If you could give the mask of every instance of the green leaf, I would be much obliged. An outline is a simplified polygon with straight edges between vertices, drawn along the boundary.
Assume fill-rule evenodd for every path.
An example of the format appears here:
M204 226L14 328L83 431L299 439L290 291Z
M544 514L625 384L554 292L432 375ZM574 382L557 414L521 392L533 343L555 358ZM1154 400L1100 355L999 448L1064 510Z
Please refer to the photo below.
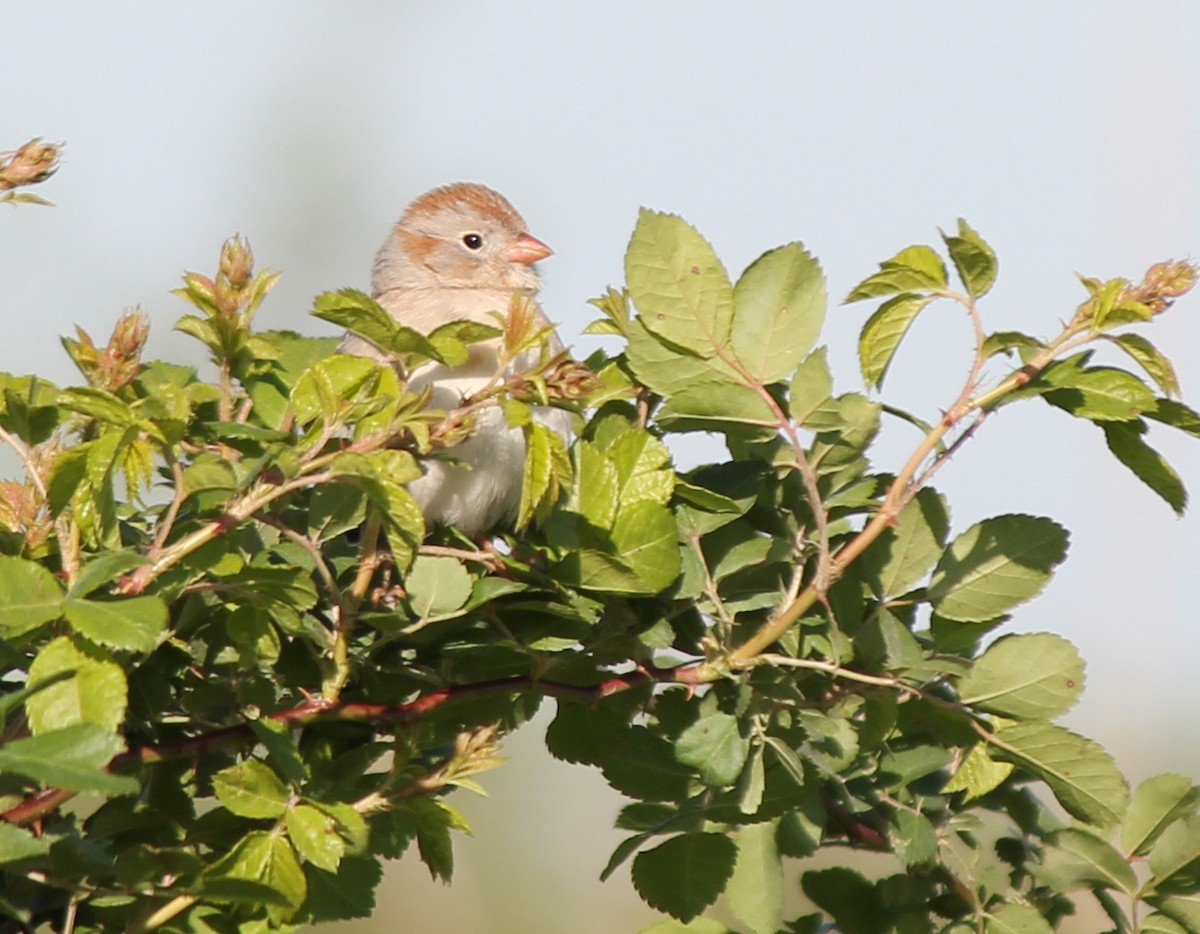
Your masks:
M935 569L929 588L929 597L935 610L942 617L962 622L983 622L992 620L1040 593L1050 578L1052 569L1065 558L1069 534L1050 519L1022 515L1004 515L975 524L951 542Z
M1054 934L1053 929L1037 909L1031 906L1012 903L1004 903L987 912L984 934Z
M167 624L168 614L166 605L159 596L147 595L106 601L68 598L63 603L64 614L74 630L92 641L109 647L145 653L154 649Z
M976 299L986 294L994 284L997 274L997 260L995 252L963 219L959 217L957 236L948 235L943 232L942 236L961 280L969 295Z
M453 854L450 830L455 829L469 831L469 827L458 811L443 802L423 797L411 797L404 803L416 821L418 846L421 858L433 878L449 882L453 873Z
M1114 888L1131 895L1138 884L1133 870L1127 861L1108 843L1091 833L1081 829L1064 829L1045 837L1042 866L1034 871L1040 875L1044 870L1046 882L1062 893L1097 887Z
M809 417L830 398L833 390L832 376L828 365L826 348L821 347L809 355L797 368L789 385L789 409L792 419L805 426Z
M524 475L516 523L517 530L524 529L534 518L537 513L547 505L547 495L556 489L554 467L554 438L558 437L553 431L543 424L531 422L524 426L525 446Z
M800 243L791 243L764 254L748 267L734 287L735 313L730 339L733 353L751 375L764 383L773 383L790 375L815 344L823 325L827 300L825 281L819 265Z
M1060 803L1073 816L1094 825L1110 826L1120 822L1127 808L1129 793L1127 784L1108 753L1097 744L1062 727L1041 721L1027 721L998 730L992 742L992 755L1021 767L1046 783Z
M463 565L455 558L419 555L414 561L404 582L414 614L421 619L445 615L462 608L472 594L472 578Z
M47 853L50 848L51 840L44 836L38 837L25 829L4 821L0 821L0 864L18 861Z
M734 292L724 268L711 247L698 232L679 217L642 208L625 257L626 278L630 295L639 312L639 318L649 331L671 344L703 358L709 358L728 346L734 312Z
M1153 884L1156 889L1161 889L1165 883L1172 883L1171 889L1176 887L1173 883L1180 883L1184 888L1193 890L1200 878L1200 814L1177 819L1163 830L1150 852L1148 860L1149 867L1153 875Z
M41 649L30 667L29 678L31 686L54 678L58 682L28 698L25 705L32 731L36 734L47 733L78 724L93 724L114 733L123 722L127 704L127 683L124 671L101 648L64 636L53 640ZM66 680L58 680L63 672L73 672L74 676Z
M1117 345L1145 370L1166 395L1171 396L1178 395L1180 389L1177 374L1171 362L1144 336L1130 333L1117 336L1106 336L1106 338Z
M864 380L877 388L881 386L887 370L903 337L917 316L936 296L906 292L888 300L867 320L860 333L858 346L860 365Z
M1043 342L1021 332L1004 331L991 333L985 339L981 348L980 353L984 359L1015 349L1023 353L1031 353L1045 348Z
M869 298L893 295L903 292L945 288L947 284L946 271L943 261L932 248L922 245L916 245L905 248L891 259L880 263L880 270L858 284L845 299L846 304Z
M730 910L754 934L776 934L782 923L784 907L784 878L775 838L777 821L768 821L741 826L736 833L737 859L725 893Z
M137 419L130 406L111 393L102 390L86 387L79 387L63 390L59 396L59 404L71 411L111 424L122 427L136 423Z
M336 872L346 849L346 843L337 831L337 822L329 815L309 804L301 803L286 810L286 824L288 835L300 856L317 867L328 872Z
M313 315L355 332L385 352L400 354L415 352L427 357L445 362L434 344L420 332L400 324L375 300L361 291L349 288L318 295L314 301Z
M53 574L40 565L17 557L0 556L0 626L3 630L6 638L13 638L29 631L44 623L57 618L62 614L63 591Z
M644 900L654 908L686 922L696 917L720 895L733 872L738 849L733 841L720 833L693 833L678 835L651 849L641 852L634 860L632 870L633 884Z
M1060 366L1046 369L1041 380L1054 388L1041 393L1046 401L1076 416L1102 423L1129 421L1156 408L1157 400L1149 388L1139 379L1126 371L1115 368Z
M941 790L945 794L961 791L966 792L963 799L966 803L982 796L996 789L1008 778L1014 767L1011 763L995 761L988 752L986 743L977 743L963 760L954 774Z
M888 929L887 919L889 914L876 888L857 872L846 868L832 868L805 872L802 878L802 890L815 904L834 918L842 934L884 934Z
M307 896L303 908L306 919L314 923L370 917L375 910L375 891L381 881L383 872L380 861L374 858L348 857L341 861L336 875L318 869L311 863L304 867L307 885Z
M205 897L218 901L248 902L252 904L266 903L269 917L277 921L284 921L291 917L304 901L307 893L307 883L294 849L286 837L267 831L253 831L240 840L232 850L205 871L202 888Z
M1073 706L1084 687L1084 662L1075 647L1063 637L1050 633L1006 635L992 644L960 681L958 687L961 703L1020 719L1047 719L1060 715Z
M1159 453L1143 441L1141 435L1147 430L1143 421L1102 423L1106 443L1114 456L1166 502L1177 515L1182 515L1187 504L1187 492L1179 475Z
M901 510L892 526L884 532L863 556L862 566L873 591L880 597L895 597L906 593L918 584L936 563L944 548L949 528L949 514L944 498L933 489L928 487L921 490Z
M1190 931L1171 918L1159 912L1154 912L1143 919L1138 929L1138 934L1194 934L1194 930Z
M218 799L227 810L241 817L254 818L278 818L286 812L290 792L274 771L261 761L249 759L222 770L212 777L213 787Z
M1200 414L1183 403L1174 400L1164 399L1158 399L1154 410L1143 413L1147 417L1176 428L1195 437L1200 437Z
M938 851L937 833L931 821L924 815L905 809L897 809L893 813L889 822L889 836L893 851L907 868L932 862Z
M733 784L740 774L749 750L749 740L742 735L736 718L720 711L700 718L683 732L676 741L675 754L680 762L695 767L709 786L719 788Z
M146 557L130 549L104 552L85 563L78 573L67 594L68 598L82 598L107 584L112 584L124 574L149 562Z
M1179 818L1194 815L1200 798L1200 789L1187 777L1179 774L1165 773L1148 778L1139 784L1133 793L1120 837L1121 849L1132 855L1142 855L1147 852L1166 827Z
M92 791L109 795L131 794L138 792L138 783L132 778L109 774L105 769L110 760L125 749L123 739L94 724L81 723L58 730L9 742L0 748L0 773L11 772L23 775L47 787L56 787L77 791Z

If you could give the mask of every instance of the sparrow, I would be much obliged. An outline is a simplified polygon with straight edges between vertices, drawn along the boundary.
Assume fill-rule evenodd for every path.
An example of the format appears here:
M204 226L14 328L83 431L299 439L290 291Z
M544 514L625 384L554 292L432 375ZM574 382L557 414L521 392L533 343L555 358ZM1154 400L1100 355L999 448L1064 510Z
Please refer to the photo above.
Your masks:
M448 322L464 319L497 326L494 313L507 314L514 294L533 299L541 283L534 264L552 254L551 248L527 232L525 221L504 196L482 184L456 183L431 190L414 200L395 224L374 260L372 295L398 322L425 334ZM522 429L509 427L499 406L487 405L475 409L473 434L447 451L447 459L425 458L424 475L407 485L425 515L427 527L452 526L472 538L515 522L524 479L525 445ZM432 408L451 410L492 382L500 366L500 339L472 343L468 362L454 368L431 360L408 373L407 386L414 391L429 388ZM559 409L536 406L532 417L569 441L571 430L570 415ZM340 352L383 358L380 348L349 332L338 347ZM540 352L536 347L517 356L504 368L505 377L536 366ZM552 354L563 351L563 343L552 329L545 339ZM539 307L535 310L543 325L548 325Z

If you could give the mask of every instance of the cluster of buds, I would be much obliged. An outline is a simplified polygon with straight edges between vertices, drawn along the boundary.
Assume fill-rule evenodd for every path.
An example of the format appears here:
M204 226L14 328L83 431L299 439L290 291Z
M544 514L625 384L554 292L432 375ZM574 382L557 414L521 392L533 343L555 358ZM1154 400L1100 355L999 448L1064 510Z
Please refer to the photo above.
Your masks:
M44 142L38 137L26 143L15 151L0 153L0 191L8 191L15 188L39 183L50 177L57 170L62 144Z
M47 443L28 449L27 465L30 476L23 482L10 481L0 482L0 529L21 536L25 551L35 554L53 531L53 518L45 509L45 490L54 461L62 449L55 443Z
M249 243L238 234L225 241L220 252L217 275L212 278L193 272L185 273L185 288L176 291L211 316L235 322L238 327L246 327L254 312L279 275L265 271L254 274L254 256Z
M545 405L555 401L582 403L601 383L596 374L583 364L570 358L564 352L536 372L516 374L507 381L506 387L509 395L516 399Z
M1148 270L1141 283L1127 286L1121 294L1120 301L1134 301L1146 305L1153 314L1159 314L1169 308L1173 302L1191 290L1196 282L1198 270L1196 265L1189 261L1170 260L1157 263Z
M63 345L91 387L115 393L130 383L139 373L141 366L141 356L148 335L149 325L146 316L138 310L122 315L118 320L106 347L98 348L85 330L76 325L77 340L66 337L62 338Z

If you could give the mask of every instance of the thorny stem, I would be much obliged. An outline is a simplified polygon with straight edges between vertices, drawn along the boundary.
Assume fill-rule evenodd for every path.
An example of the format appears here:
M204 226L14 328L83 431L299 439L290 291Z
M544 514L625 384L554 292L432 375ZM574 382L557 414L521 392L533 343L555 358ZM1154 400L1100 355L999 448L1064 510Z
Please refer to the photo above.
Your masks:
M369 589L372 578L379 565L378 545L383 522L377 510L370 510L363 532L362 549L355 578L349 590L339 602L339 610L331 657L332 671L322 687L322 697L325 702L336 702L350 675L349 648L350 636L358 617L358 612Z
M0 441L7 444L17 455L23 463L34 487L43 501L47 498L47 489L36 467L29 449L25 444L5 429L0 426Z
M819 573L800 593L783 604L757 631L725 658L703 663L696 668L696 680L711 681L750 664L793 625L824 596L827 589L895 520L900 511L965 438L958 438L947 450L935 455L947 434L972 412L978 413L978 420L964 434L969 437L1003 397L1023 387L1035 378L1058 356L1096 338L1079 315L1065 326L1061 334L1040 351L1025 365L1012 373L991 390L975 395L977 383L985 360L982 352L984 333L973 298L949 292L944 295L963 303L970 314L976 337L976 352L963 389L953 405L927 434L895 477L877 511L858 534L829 557L825 579ZM932 454L937 458L918 478L921 467ZM823 508L817 508L816 515L823 517Z

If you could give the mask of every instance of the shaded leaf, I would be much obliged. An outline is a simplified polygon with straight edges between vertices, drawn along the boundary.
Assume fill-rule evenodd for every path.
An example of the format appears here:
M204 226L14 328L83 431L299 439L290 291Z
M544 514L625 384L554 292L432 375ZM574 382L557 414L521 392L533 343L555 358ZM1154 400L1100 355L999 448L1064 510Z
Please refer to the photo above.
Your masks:
M913 293L903 293L885 302L867 321L860 332L858 347L861 371L866 382L878 388L882 383L887 370L903 337L917 316L936 296Z
M719 896L733 872L737 853L736 844L723 834L713 833L695 833L678 835L651 849L641 852L634 860L632 870L633 884L641 896L653 907L686 922L697 916Z
M1178 818L1193 815L1200 800L1200 789L1187 777L1179 774L1165 773L1148 778L1139 784L1133 793L1120 838L1121 846L1127 853L1140 855L1146 853L1165 828Z
M1022 515L1004 515L977 523L953 540L938 563L929 587L929 597L937 613L944 618L965 622L983 622L993 619L1040 593L1050 578L1052 569L1065 558L1069 534L1050 519Z
M1045 782L1065 809L1079 819L1095 825L1108 826L1118 823L1126 812L1129 796L1127 784L1108 753L1097 744L1062 727L1041 721L1026 721L1000 730L994 736L992 755L1023 768Z

